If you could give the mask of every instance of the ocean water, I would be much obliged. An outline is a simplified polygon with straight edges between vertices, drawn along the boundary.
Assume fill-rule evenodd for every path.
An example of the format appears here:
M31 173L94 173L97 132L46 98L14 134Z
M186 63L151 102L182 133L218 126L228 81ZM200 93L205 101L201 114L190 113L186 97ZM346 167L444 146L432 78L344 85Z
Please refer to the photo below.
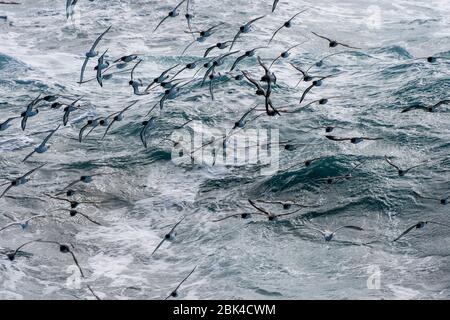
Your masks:
M65 1L21 0L21 5L0 5L0 34L0 122L22 113L28 103L39 95L57 94L72 99L79 97L82 108L72 113L69 124L58 131L49 142L50 150L21 162L62 120L63 111L42 107L38 115L29 119L25 132L20 129L20 120L13 121L11 127L0 133L0 179L17 177L43 163L47 163L26 185L11 189L0 201L0 226L34 214L57 214L53 211L68 204L43 195L56 192L84 174L103 173L91 183L77 185L75 199L93 202L76 208L103 224L99 227L80 216L72 217L62 211L53 218L32 220L26 230L16 227L0 231L0 299L93 299L87 285L102 299L164 299L196 265L196 270L178 291L180 299L448 299L450 295L450 228L434 224L413 231L397 242L391 241L417 221L431 220L449 224L448 206L414 196L413 191L435 198L450 196L450 161L446 161L450 146L450 106L443 105L431 113L418 110L401 114L402 108L419 103L430 105L449 98L450 72L450 7L447 0L421 1L332 1L328 0L308 1L281 0L275 12L271 13L271 1L252 0L192 1L192 30L202 30L223 23L204 43L195 43L182 58L180 53L193 39L189 33L182 6L180 16L168 20L154 33L157 24L177 1L79 0L72 19L66 19ZM278 78L271 96L275 107L296 107L307 83L297 84L301 76L288 62L306 68L331 52L348 51L325 60L323 66L311 68L312 75L334 75L306 96L304 104L325 97L334 97L325 105L315 104L296 113L283 113L276 117L261 116L246 125L249 129L278 130L280 140L300 144L293 152L280 147L278 171L262 175L262 164L227 165L207 163L181 164L173 160L172 144L160 141L188 120L208 139L216 130L231 129L236 121L256 103L265 104L247 81L236 81L228 71L234 59L227 59L217 69L222 75L214 84L214 101L199 79L187 84L175 99L166 101L164 109L157 108L150 114L157 117L145 150L138 135L148 110L161 99L161 90L153 90L151 95L136 96L128 84L130 73L120 74L105 82L102 88L94 81L81 85L77 84L84 56L97 36L112 26L97 48L111 61L127 54L137 53L143 59L134 74L146 85L166 69L200 59L207 47L233 38L240 25L260 15L268 15L253 25L251 32L242 36L233 50L246 50L266 45L273 32L296 12L305 9L289 29L282 29L269 46L256 52L267 63L292 45L299 44L287 59L279 59L271 69ZM236 213L257 212L248 205L247 199L289 200L318 206L272 221L255 214L249 219L214 220ZM80 128L90 119L118 112L135 100L139 102L101 140L105 128L97 128L81 143L77 141ZM56 246L37 242L24 248L24 254L10 262L4 253L36 238L71 244L86 277L79 283L70 255L60 253ZM306 219L326 229L355 224L365 231L340 230L332 241L326 243L320 234L304 226ZM331 134L343 137L380 137L384 139L353 144L327 140L321 127L329 125L338 127ZM319 179L343 175L362 160L366 162L352 173L354 178L328 185ZM238 67L259 78L263 73L254 55ZM161 238L182 218L175 241L165 243L152 255ZM311 31L362 49L328 48L328 42L313 35ZM383 159L386 154L403 169L429 161L402 177ZM287 170L288 166L316 157L325 157L308 167L300 166ZM95 78L95 57L86 68L85 79ZM275 213L287 212L279 204L259 204ZM418 58L433 56L445 57L432 64ZM184 72L179 77L189 81L195 72ZM227 52L214 50L211 57Z

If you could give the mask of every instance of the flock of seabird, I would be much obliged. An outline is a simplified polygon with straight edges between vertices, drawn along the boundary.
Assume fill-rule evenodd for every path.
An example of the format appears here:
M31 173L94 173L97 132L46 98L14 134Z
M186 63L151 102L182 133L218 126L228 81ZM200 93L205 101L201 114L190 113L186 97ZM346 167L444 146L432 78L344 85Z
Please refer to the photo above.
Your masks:
M320 75L320 68L328 58L362 49L311 31L317 39L327 41L330 48L344 47L347 51L338 51L326 55L310 66L299 66L289 62L293 72L301 73L298 85L304 82L308 85L302 94L296 109L275 106L272 94L278 80L274 68L289 57L293 50L304 43L294 44L274 57L271 61L264 61L258 54L259 50L269 50L272 42L283 29L289 29L299 22L301 16L307 9L302 10L294 14L272 33L266 44L243 50L235 48L245 43L245 35L252 32L253 26L263 21L268 14L273 14L283 1L274 0L271 12L251 19L239 26L229 39L221 39L217 44L207 42L225 23L218 23L199 31L193 31L194 17L191 0L182 0L155 25L154 32L178 17L184 4L188 31L194 38L181 52L181 57L195 45L206 47L203 55L186 64L175 64L157 76L148 84L136 76L140 64L144 61L139 53L133 53L113 59L108 56L108 48L100 49L103 40L113 30L112 25L98 35L84 56L78 83L82 85L95 80L101 88L116 74L129 73L131 93L137 97L149 95L160 90L159 100L148 110L142 120L139 137L144 148L150 148L148 134L157 127L155 108L164 109L166 101L175 99L182 95L182 89L195 81L202 86L208 82L210 97L214 100L214 79L225 75L239 82L245 81L255 88L255 99L262 98L263 108L258 109L260 102L248 109L234 125L233 130L242 130L250 122L264 116L272 117L301 111L315 104L323 105L338 97L326 97L303 104L310 92L321 87L330 77L337 77L341 74ZM42 141L23 158L22 162L38 161L38 155L49 150L52 137L69 124L71 115L83 109L82 103L83 97L72 98L56 94L39 95L27 104L20 115L13 115L0 124L0 132L10 129L16 122L20 122L19 129L26 131L28 123L38 116L40 109L62 110L61 124L49 131ZM67 213L70 217L79 216L96 225L102 224L79 210L81 204L96 205L96 201L86 201L74 198L78 194L77 186L90 183L102 173L89 173L76 178L65 187L52 193L45 191L44 196L67 206L52 210L47 214L39 214L20 221L4 213L11 222L0 228L0 233L18 227L25 229L35 220L53 217L58 214ZM308 205L290 200L248 199L249 211L218 218L215 222L223 221L232 218L250 219L255 214L272 221L294 215L305 208L314 208L318 205ZM97 128L104 127L100 140L104 140L111 131L113 125L123 121L128 111L133 108L139 108L137 99L121 110L102 117L88 119L80 129L78 139L80 143ZM24 253L24 249L38 243L56 246L61 253L69 254L84 278L85 274L74 252L74 246L47 239L34 239L6 252L7 258L12 261ZM47 163L42 163L16 177L2 178L0 198L8 197L30 180ZM358 144L366 141L383 140L381 137L334 135L329 134L339 127L323 126L311 130L325 130L325 138L335 142ZM330 231L305 219L303 226L322 235L325 241L330 242L337 232L347 230L365 231L360 226L343 225ZM403 109L401 113L419 111L433 112L449 104L450 100L444 99L431 105L413 105ZM388 166L394 168L401 177L422 166L436 164L440 161L420 163L404 169L387 156L384 160ZM450 225L437 221L423 220L409 227L392 241L396 242L415 229L422 229L429 223L450 229ZM351 179L355 170L365 164L364 159L344 175L322 179L327 185ZM166 241L172 241L176 236L176 228L184 221L184 217L178 221L155 247L151 255L161 248ZM255 61L262 71L260 77L241 68L243 60ZM285 171L301 166L308 167L313 163L325 160L325 156L305 160L291 165ZM441 198L424 196L414 191L416 198L435 201L445 206L450 196ZM196 266L166 298L177 297L181 286L195 272ZM77 0L67 0L66 10L68 18L72 17ZM431 56L420 59L427 63L435 63L447 57ZM266 209L264 205L281 205L285 212L279 213ZM296 142L279 142L288 151L295 150ZM210 141L201 147L219 142L225 148L229 134L220 141ZM178 78L190 71L196 71L192 78ZM179 144L166 136L162 141L170 141L175 145ZM88 286L89 291L98 299L98 295ZM86 80L86 75L92 71L93 77ZM226 53L211 56L225 49ZM186 126L193 120L189 120L180 127ZM203 71L202 77L195 77ZM313 68L315 75L309 74ZM190 152L191 157L197 150ZM90 68L90 62L96 65ZM225 65L231 65L228 71Z

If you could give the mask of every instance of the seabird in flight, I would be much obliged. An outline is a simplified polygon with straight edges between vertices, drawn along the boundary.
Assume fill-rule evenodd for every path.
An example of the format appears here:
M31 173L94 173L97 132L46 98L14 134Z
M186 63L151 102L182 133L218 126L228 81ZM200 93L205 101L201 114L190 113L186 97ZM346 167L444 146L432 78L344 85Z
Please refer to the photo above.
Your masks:
M108 49L98 58L97 65L95 68L96 72L96 77L97 81L102 88L103 86L103 81L102 83L103 78L102 71L110 66L108 61L105 61L105 56L108 50Z
M45 193L43 194L52 199L60 201L64 201L70 204L70 207L73 209L77 208L79 205L84 204L97 204L100 202L88 201L77 201L59 197L50 195L50 194Z
M99 225L97 226L101 226L103 225L94 220L87 215L83 213L82 213L77 210L70 208L72 209L60 208L59 208L52 211L50 212L64 211L69 212L69 213L71 217L75 217L76 215L80 215L86 219L94 224Z
M196 266L179 284L175 289L176 290L173 290L169 296L164 299L166 300L170 298L173 297L175 298L178 297L178 291L181 286L193 273L196 270L197 266Z
M229 41L219 42L212 46L206 49L206 50L203 57L206 58L212 50L216 49L222 50L228 47L232 42L231 40Z
M156 27L153 32L155 32L162 24L166 19L170 18L174 18L178 16L179 15L178 8L187 0L183 0L173 8L158 24Z
M80 106L76 106L76 103L82 99L81 97L77 99L63 109L64 112L63 117L63 125L66 126L69 120L70 113L81 108Z
M3 185L9 184L9 186L4 190L0 196L1 199L11 188L20 186L21 185L25 184L31 179L27 179L28 177L41 168L47 164L45 163L29 171L23 175L17 178L13 179L7 179L11 181L7 183L0 186L5 186Z
M26 111L24 111L21 115L22 120L21 121L21 127L23 131L25 131L27 123L28 118L35 116L39 113L39 109L38 108L32 109L39 103L40 99L40 96L42 95L40 95L27 105Z
M235 36L234 35L233 41L230 47L230 51L231 51L235 43L241 34L249 33L251 29L252 24L261 19L265 17L265 15L252 19L252 20L241 26L240 26L239 30Z
M419 110L425 111L428 112L434 112L436 108L437 108L443 105L447 105L450 104L450 100L443 100L431 106L427 106L420 104L416 104L408 107L402 110L401 113L405 113L410 111Z
M319 87L322 86L324 80L331 77L336 76L336 74L332 75L330 75L322 77L316 80L313 80L311 85L307 88L305 90L303 93L299 103L301 104L305 98L308 93L309 93L311 89L315 87Z
M169 241L173 241L175 238L177 234L176 231L176 227L186 218L184 217L179 221L178 221L164 237L151 254L151 256L157 251L166 240Z
M79 183L83 183L87 184L92 182L94 177L103 175L105 174L100 173L96 173L98 174L84 175L82 176L78 179L70 183L64 188L59 192L56 194L57 196L61 194L67 192L65 191L71 188L75 185Z
M79 0L66 0L66 17L68 20L71 16L72 18L74 13L74 8L78 1Z
M364 231L364 229L358 226L349 225L341 226L334 230L335 231L326 230L322 230L322 229L315 226L311 223L307 223L309 224L305 224L305 227L320 233L324 238L324 240L328 242L332 240L337 232L343 229L350 229L360 231Z
M413 225L407 229L395 239L394 238L393 242L399 241L398 240L407 234L414 229L420 229L424 228L427 224L434 224L444 226L450 228L450 225L434 221L421 221Z
M312 31L313 34L320 38L327 40L329 43L329 47L332 48L337 47L339 45L349 48L359 50L362 48L353 47L339 42L320 35Z
M193 34L197 33L200 35L196 39L194 35L194 40L187 45L183 51L182 50L181 56L183 56L188 49L194 44L197 42L200 43L202 43L209 37L213 34L215 33L217 27L218 27L224 24L222 22L209 28L205 30L199 31L194 32Z
M443 205L447 205L449 203L450 195L444 198L440 198L425 196L422 195L417 192L413 191L413 192L415 195L416 196L423 199L430 200L438 201L439 203Z
M99 43L103 37L111 28L111 26L110 26L97 38L93 44L90 49L85 55L85 59L81 69L80 78L80 82L79 80L80 86L82 82L83 84L83 79L85 70L88 62L90 58L93 58L97 56L98 55L98 51L95 51L96 48Z
M144 91L147 92L149 91L154 84L160 84L162 83L170 77L167 74L172 70L179 66L179 64L177 64L164 71L156 78L154 78L152 82L148 85Z
M7 129L11 126L10 122L16 119L20 119L22 117L12 117L10 118L9 118L5 121L2 123L0 123L0 131L3 131Z
M347 141L353 144L357 144L362 142L365 141L370 141L381 140L384 138L378 137L339 137L331 135L326 135L325 137L330 140L334 141L343 142Z
M82 277L84 277L84 274L82 269L79 264L78 260L75 255L71 250L69 246L55 241L51 241L39 239L35 240L32 240L25 243L21 245L15 250L11 251L7 253L7 256L10 261L14 261L17 255L21 249L22 249L26 246L33 243L42 243L55 244L59 246L59 251L62 253L70 253L75 263L79 270Z
M289 57L290 55L290 51L297 47L301 45L302 43L298 44L297 44L293 46L292 46L285 51L283 52L277 57L273 60L269 67L269 70L273 65L273 64L281 58L285 59Z
M258 212L256 213L267 217L269 221L274 221L278 219L279 217L291 215L296 213L302 209L304 208L300 208L294 211L286 213L280 214L275 214L264 209L256 205L255 202L250 199L248 199L248 201L252 207L256 209Z
M50 147L51 146L46 146L46 145L51 137L57 132L60 127L60 125L58 125L58 127L50 131L50 134L29 154L21 161L24 162L26 161L35 153L41 154L46 152Z
M234 70L239 63L243 60L249 57L255 56L254 55L257 49L267 48L265 46L263 47L257 47L253 49L247 51L242 55L237 58L233 64L230 70L230 72Z
M308 9L306 9L297 13L293 16L287 21L284 22L282 26L277 29L273 34L268 43L269 44L270 44L278 32L282 30L284 28L291 28L292 26L292 21L299 15L307 10Z
M137 103L139 101L135 101L120 111L116 113L114 113L109 117L112 117L112 121L109 124L102 138L102 140L104 139L114 122L119 122L123 120L124 118L124 113L127 111Z
M147 133L149 129L153 127L154 123L154 120L157 118L153 116L150 119L142 122L143 127L140 132L140 138L145 148L147 148L148 147L147 142Z
M29 224L30 221L41 218L48 217L47 215L34 215L24 220L19 221L15 221L4 226L0 228L0 232L12 227L16 226L20 226L23 230L27 228Z
M134 94L137 95L145 95L150 94L147 92L141 92L139 91L139 87L143 86L142 80L140 79L134 80L134 72L137 67L143 60L141 58L135 65L132 69L130 76L131 78L129 82L129 85L132 86Z
M405 176L409 171L424 165L428 163L429 162L425 162L411 167L406 169L403 169L398 166L391 161L385 154L385 161L390 165L396 169L397 169L399 177L400 176Z
M279 0L274 0L273 4L272 5L272 12L274 12L275 11L277 6L279 2Z

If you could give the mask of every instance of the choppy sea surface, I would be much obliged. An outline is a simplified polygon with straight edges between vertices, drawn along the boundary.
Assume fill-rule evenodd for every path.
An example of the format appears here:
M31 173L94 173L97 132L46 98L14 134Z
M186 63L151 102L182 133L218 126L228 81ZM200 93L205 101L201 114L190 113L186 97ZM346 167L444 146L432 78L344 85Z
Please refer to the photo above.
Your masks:
M76 199L94 202L77 208L103 225L98 226L81 217L60 213L56 218L32 220L27 228L14 227L0 232L0 299L93 299L86 283L103 299L164 299L196 265L197 269L178 291L181 299L450 299L450 228L430 224L392 243L407 227L426 219L450 224L448 206L415 196L413 192L435 198L450 196L450 162L446 161L450 148L450 106L443 105L434 112L413 111L401 114L402 108L419 103L430 105L449 98L450 76L450 14L448 0L414 1L330 1L326 0L308 1L281 0L275 12L271 13L272 0L192 0L192 29L199 30L224 22L210 38L191 47L182 58L180 54L191 40L182 6L180 17L169 19L154 33L157 23L176 5L176 1L79 0L72 19L66 19L65 1L21 0L21 5L0 5L0 50L0 122L22 113L28 103L39 95L55 94L73 98L82 96L81 108L72 114L69 123L52 137L48 151L21 162L62 119L63 111L43 107L37 116L29 119L25 132L20 129L20 119L0 134L0 178L14 178L43 163L48 163L25 185L10 190L0 201L0 226L38 214L47 214L68 204L43 195L56 192L84 174L99 173L90 184L78 184ZM288 48L300 42L287 59L279 59L272 68L278 79L271 96L275 106L296 106L307 84L296 86L301 76L288 62L305 68L330 53L345 50L350 52L325 59L323 66L311 69L313 75L337 74L307 96L304 104L325 97L336 97L324 105L312 105L297 112L274 117L262 116L247 126L254 129L279 129L280 140L306 144L291 151L280 149L279 171L264 176L259 165L181 164L172 161L172 144L160 141L187 120L194 120L206 134L218 128L231 129L240 116L257 103L265 104L247 81L236 81L227 71L234 59L228 59L218 69L222 74L215 84L213 101L206 84L203 88L197 80L186 85L176 99L166 101L163 111L155 108L156 124L149 137L149 147L144 149L138 134L149 110L161 97L161 89L144 96L135 96L129 84L129 73L120 74L105 82L102 88L95 81L77 85L85 53L100 33L112 26L97 48L111 60L133 52L143 58L135 74L147 84L169 67L200 59L207 47L232 38L241 24L267 13L235 46L238 51L266 45L273 32L299 10L308 9L294 20L292 28L280 31L270 45L257 52L266 63ZM233 213L254 212L246 199L288 200L317 205L273 222L255 214L249 219L232 218L219 222L213 221ZM22 249L25 253L11 262L4 253L34 238L70 243L86 275L79 287L73 281L73 260L53 246L39 242ZM90 119L119 111L136 99L139 103L101 140L105 128L96 129L81 143L77 141L80 128ZM355 224L365 231L341 230L330 243L304 225L306 219L326 229ZM336 126L334 135L384 138L355 144L327 140L321 126ZM354 178L328 185L319 179L343 175L361 161L366 161L352 173ZM385 154L403 168L431 161L401 177L384 159ZM258 78L263 74L254 55L239 66ZM311 31L362 49L328 48L328 42L312 35ZM166 242L151 256L163 236L183 217L175 240ZM308 167L300 166L286 170L291 165L314 157L325 157ZM280 205L260 204L276 214L286 212ZM87 67L86 78L94 77L95 58ZM445 58L432 63L420 58L433 55ZM194 72L185 72L179 77L190 80ZM210 53L213 57L229 49Z

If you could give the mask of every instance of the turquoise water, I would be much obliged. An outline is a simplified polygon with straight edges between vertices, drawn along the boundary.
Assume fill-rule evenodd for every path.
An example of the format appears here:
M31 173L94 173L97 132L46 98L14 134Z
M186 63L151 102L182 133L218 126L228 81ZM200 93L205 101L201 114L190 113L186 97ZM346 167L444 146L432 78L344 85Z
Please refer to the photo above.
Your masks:
M0 178L17 177L42 163L48 163L28 184L8 191L9 198L0 198L0 227L12 222L5 214L20 220L35 214L43 214L68 205L47 197L42 193L54 193L84 173L104 173L89 184L80 184L76 198L97 203L80 205L79 209L103 225L95 225L80 217L71 218L60 213L57 218L31 221L28 229L12 228L0 232L0 250L5 252L35 238L71 243L86 276L79 289L70 285L72 260L52 246L36 243L23 250L30 254L9 262L5 255L0 260L0 298L17 299L92 299L86 283L103 299L164 299L195 266L199 266L179 292L180 298L193 299L441 299L450 297L449 228L431 224L420 230L414 230L396 243L390 242L410 226L423 219L448 223L448 206L415 197L413 191L438 198L450 195L450 163L448 159L450 107L444 105L432 113L417 111L401 113L402 108L418 103L430 105L449 98L450 60L441 59L431 64L416 58L434 55L449 58L450 8L447 1L281 1L273 14L270 1L245 0L193 1L193 30L201 30L223 22L214 35L179 56L192 39L183 15L169 20L153 33L157 24L176 3L171 1L79 1L72 20L65 17L65 1L26 0L20 5L0 5L0 38L0 123L23 112L27 104L41 93L81 98L82 109L72 114L68 125L51 137L49 151L21 162L62 119L63 111L46 108L30 120L24 133L18 120L0 134ZM296 113L272 117L262 116L247 125L249 129L279 130L280 140L307 144L292 151L280 150L278 172L262 176L260 166L253 164L226 166L219 164L178 165L172 158L172 145L159 141L189 119L201 127L207 139L217 129L231 129L240 116L263 99L254 95L254 88L246 82L233 80L227 72L234 59L228 59L218 69L223 76L215 83L213 102L207 85L202 87L198 80L188 84L176 99L167 101L163 110L152 112L158 117L146 150L139 139L141 124L150 108L162 98L159 90L145 96L135 96L128 83L130 74L116 75L101 88L95 81L77 85L84 54L98 35L113 26L98 46L101 52L107 49L109 60L137 52L143 59L135 73L146 84L177 63L185 64L202 57L204 50L219 41L231 40L241 24L267 13L232 50L246 50L266 45L273 32L296 12L308 8L294 20L292 28L280 31L269 47L257 52L268 63L291 45L303 43L271 68L278 78L271 96L275 107L296 106L307 84L296 86L301 76L288 62L307 67L328 54L343 50L351 52L326 59L322 67L310 69L313 75L339 74L311 91L303 104L325 97L336 97L324 105L314 105ZM254 214L251 219L214 220L234 213L253 212L246 199L290 200L319 206L273 222ZM96 130L80 144L78 132L87 120L119 111L135 100L139 101L102 141L104 128ZM326 229L348 224L361 226L365 231L341 230L329 244L317 233L303 226L305 218ZM344 137L380 137L384 139L353 144L326 140L323 130L314 128L329 125L339 127L331 134ZM385 154L405 168L430 160L427 164L401 177L384 159ZM160 239L184 216L175 241L166 243L151 256ZM314 36L311 31L362 49L356 52L343 48L329 48L327 42ZM318 179L343 175L364 160L351 179L329 185ZM259 77L262 73L255 57L243 61L239 68ZM368 289L367 281L376 269L380 277L379 289ZM308 167L285 168L314 157L325 157ZM286 212L280 205L260 205L276 213ZM94 62L86 70L86 78L95 77ZM179 75L189 81L194 72Z

